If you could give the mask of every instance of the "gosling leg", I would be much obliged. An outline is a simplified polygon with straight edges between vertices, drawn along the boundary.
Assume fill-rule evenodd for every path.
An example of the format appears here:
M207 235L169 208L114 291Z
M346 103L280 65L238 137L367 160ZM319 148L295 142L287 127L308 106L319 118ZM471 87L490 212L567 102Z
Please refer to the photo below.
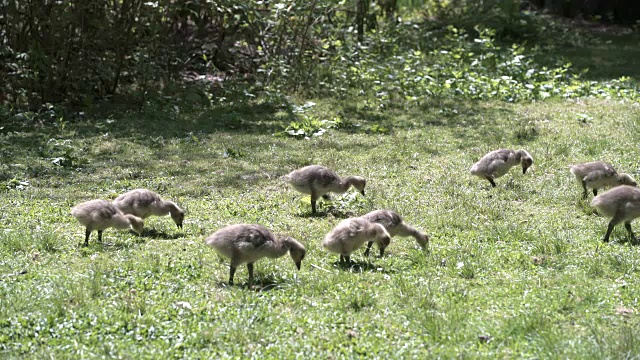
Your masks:
M367 245L367 247L364 253L364 256L369 256L370 250L373 244L373 241L369 241Z
M85 247L88 246L89 236L90 238L91 230L88 228L87 227L85 234L85 240L84 245Z
M493 179L489 177L485 178L490 182L491 186L495 188L496 186L496 185Z
M612 231L616 224L615 224L613 220L609 223L607 230L607 231L603 240L603 242L607 243L609 242L609 238Z
M102 232L103 232L102 230L98 230L98 240L101 244L102 242Z
M586 199L588 196L588 191L586 185L586 183L583 179L582 183L583 191L584 189L583 195L583 199Z
M621 222L622 218L617 214L611 220L608 226L607 231L603 240L605 242L609 242L609 238L611 233L616 225ZM629 228L626 229L629 230ZM626 223L625 226L626 228Z
M229 281L229 285L233 285L234 283L234 281L233 280L236 269L237 268L233 265L230 265L230 272Z
M629 222L625 222L625 227L627 230L631 238L632 243L635 244L637 243L637 240L632 230L630 222L628 221Z
M311 191L310 195L311 201L312 210L312 214L315 214L317 210L316 206L316 202L319 196L318 195L315 189L312 188Z
M253 273L254 268L253 263L248 263L247 266L248 271L249 275L249 284L250 286L253 282L253 277L254 271Z

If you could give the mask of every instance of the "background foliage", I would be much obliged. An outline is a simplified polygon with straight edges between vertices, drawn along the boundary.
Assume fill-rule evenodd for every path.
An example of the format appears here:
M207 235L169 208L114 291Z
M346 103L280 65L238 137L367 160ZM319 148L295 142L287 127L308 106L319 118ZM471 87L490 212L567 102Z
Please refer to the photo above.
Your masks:
M578 73L570 71L570 64L552 61L537 69L530 58L551 42L575 41L575 35L548 18L537 16L531 10L542 9L557 10L559 2L505 0L475 1L456 0L405 1L389 0L370 3L364 0L264 1L163 0L155 1L131 0L28 1L2 0L0 4L0 77L0 102L14 109L39 110L46 103L64 103L75 107L93 104L96 100L121 98L141 107L151 98L171 97L190 89L187 99L203 105L226 100L225 91L239 84L250 84L255 90L279 93L317 93L368 89L393 102L393 97L412 98L461 96L468 98L538 99L553 95L569 97L587 93L610 94L629 88L625 79L600 87L577 81ZM638 15L633 5L618 0L608 7L597 1L574 1L569 13L623 22ZM619 7L629 5L623 19Z

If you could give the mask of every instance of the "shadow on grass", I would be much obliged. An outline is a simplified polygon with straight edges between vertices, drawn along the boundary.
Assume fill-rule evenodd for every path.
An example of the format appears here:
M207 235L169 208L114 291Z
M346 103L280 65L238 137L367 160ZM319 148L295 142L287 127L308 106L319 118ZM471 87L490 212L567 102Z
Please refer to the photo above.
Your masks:
M216 284L216 288L221 289L231 288L235 288L252 291L258 292L262 292L281 289L285 288L288 284L288 282L281 278L278 278L271 275L262 275L258 274L254 276L253 284L249 284L248 279L245 279L241 282L235 281L233 285L230 285L227 281L223 282L219 282Z
M141 237L152 238L152 239L173 240L178 239L183 237L186 235L183 233L177 233L169 234L163 231L159 231L155 229L151 228L152 229L144 229L142 235L141 233Z
M341 270L351 272L373 272L377 273L390 274L394 273L394 270L386 269L369 261L354 261L353 259L348 263L342 263L338 260L331 264Z
M598 246L615 245L624 246L628 245L632 246L636 246L640 245L640 238L637 237L633 238L629 235L627 234L618 236L614 236L613 233L610 237L608 244L604 242L600 239Z
M60 114L64 127L54 121L38 115L26 119L20 118L1 119L0 135L7 134L5 141L10 146L0 149L0 154L5 162L12 163L22 158L35 156L51 162L50 158L76 156L81 158L86 149L77 149L77 142L88 138L105 137L106 141L126 139L152 149L157 149L161 154L167 140L176 139L198 146L200 138L209 134L223 132L249 134L271 134L284 128L298 116L292 112L290 103L275 104L269 103L245 102L235 105L232 98L229 104L203 109L193 109L185 112L175 111L173 106L154 107L145 112L98 110L86 117L79 118L73 114ZM70 133L73 138L73 143L63 143L58 150L51 144L52 140L68 138ZM79 167L74 161L73 168ZM252 147L256 143L247 143ZM125 159L130 163L133 159Z
M313 213L309 210L308 212L300 213L297 216L301 218L311 219L316 218L323 218L327 216L328 214L328 212L324 211L318 211L315 213Z
M297 115L291 112L287 106L280 106L276 104L263 103L259 104L253 103L246 103L239 105L230 105L218 106L197 112L188 113L189 116L177 116L177 114L149 113L136 118L128 118L126 124L120 123L120 129L113 127L112 131L116 132L114 136L122 135L128 136L144 125L144 131L142 139L148 138L148 136L162 136L167 138L180 137L187 133L201 133L205 134L223 132L249 134L270 134L286 127L288 123L297 119Z
M330 215L336 218L340 219L344 219L357 216L356 214L350 211L344 212L339 210L333 209L328 209L323 211L319 211L313 214L310 210L307 212L297 214L301 218L308 218L306 219L315 218L324 218Z
M596 81L607 81L625 76L629 77L635 81L640 83L640 34L631 32L627 29L622 29L618 27L610 27L601 26L585 30L591 38L581 44L559 46L553 47L553 57L545 56L541 54L536 57L536 62L550 67L558 65L553 59L559 57L564 59L572 64L572 68L577 72L588 70L581 78Z
M122 241L114 242L107 240L103 240L103 242L94 241L90 240L88 246L84 246L84 241L77 244L79 250L83 252L85 255L89 255L89 253L100 252L110 252L114 251L130 249L134 247L138 244L144 242L144 240L140 240L137 236L135 241Z

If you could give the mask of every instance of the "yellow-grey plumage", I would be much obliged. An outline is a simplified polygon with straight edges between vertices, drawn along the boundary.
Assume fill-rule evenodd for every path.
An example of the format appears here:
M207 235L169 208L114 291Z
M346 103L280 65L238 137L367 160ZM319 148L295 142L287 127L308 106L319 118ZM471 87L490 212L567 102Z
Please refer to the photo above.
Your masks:
M85 240L84 245L87 246L91 232L94 230L98 230L98 240L102 243L102 230L112 227L119 229L124 229L130 227L139 234L141 234L144 226L143 219L130 214L124 214L114 205L110 202L105 200L91 200L79 204L73 207L71 213L82 225L86 227Z
M164 216L169 214L178 227L182 229L184 217L184 211L173 202L165 200L158 194L150 190L144 189L136 189L128 192L117 197L113 202L124 214L131 214L144 219L150 216Z
M611 232L616 225L623 222L631 238L635 241L635 237L631 227L631 221L640 216L640 190L636 187L626 185L622 185L611 189L595 197L591 202L591 206L597 208L601 214L611 219L608 225L607 231L603 240L608 243Z
M582 186L584 191L582 197L587 198L588 194L587 189L591 188L595 197L599 188L608 187L613 187L621 185L637 186L637 182L628 174L624 173L619 173L614 169L612 165L601 161L594 161L590 162L576 164L570 167L570 172L574 175L576 179Z
M352 185L363 195L365 195L364 189L366 185L366 181L363 177L357 176L349 176L342 178L334 171L326 167L318 165L311 165L295 170L285 176L285 180L290 184L298 191L305 194L309 194L311 198L312 213L316 213L316 200L328 193L345 193Z
M326 235L322 243L323 247L329 251L335 253L340 254L340 263L350 262L350 254L362 246L365 242L370 241L375 242L380 248L382 254L390 242L390 236L386 229L381 225L362 218L350 218L342 221L328 233Z
M525 174L527 170L533 163L533 158L527 151L523 150L500 149L489 152L471 167L470 173L481 178L489 181L492 187L496 186L494 179L498 178L504 175L513 167L517 165L521 165L523 170L523 174Z
M403 221L402 217L394 211L390 210L376 210L362 216L362 218L375 223L381 224L387 231L391 237L398 235L399 236L413 236L422 249L427 248L429 241L429 236L425 233L420 231ZM365 252L365 256L368 256L374 241L369 241ZM380 256L384 256L384 248L380 248Z
M305 247L294 238L286 236L275 236L268 229L261 225L255 224L235 224L220 229L205 239L205 243L222 256L230 259L230 269L229 284L233 285L233 280L236 269L239 265L247 264L249 275L249 282L253 282L253 263L258 260L265 257L272 258L278 258L289 252L292 259L299 270L306 253Z

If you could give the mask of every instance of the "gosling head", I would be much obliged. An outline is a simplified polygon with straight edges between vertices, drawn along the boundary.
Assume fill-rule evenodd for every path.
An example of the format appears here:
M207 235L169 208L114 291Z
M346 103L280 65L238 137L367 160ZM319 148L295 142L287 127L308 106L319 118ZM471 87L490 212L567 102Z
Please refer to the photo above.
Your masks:
M422 249L424 249L428 248L429 242L430 239L428 235L424 233L418 233L416 236L416 240Z
M618 181L620 185L626 185L633 186L637 186L637 184L633 177L632 177L628 174L624 173L620 173L618 176Z
M140 218L133 215L129 214L125 215L129 222L131 227L138 235L142 235L144 225L144 221Z
M525 150L518 150L516 153L516 159L520 160L521 165L523 170L523 174L526 174L527 169L533 164L533 159L531 155Z
M183 228L183 223L184 217L185 215L183 210L178 209L178 211L172 211L170 215L171 215L172 220L176 223L177 227L181 229Z
M291 237L284 237L283 239L285 243L289 248L289 253L297 268L299 271L301 268L301 263L304 258L306 254L306 250L302 244L295 239Z
M366 181L363 177L357 176L351 176L349 179L349 183L357 189L363 196L365 195L365 191L364 190L366 185Z

